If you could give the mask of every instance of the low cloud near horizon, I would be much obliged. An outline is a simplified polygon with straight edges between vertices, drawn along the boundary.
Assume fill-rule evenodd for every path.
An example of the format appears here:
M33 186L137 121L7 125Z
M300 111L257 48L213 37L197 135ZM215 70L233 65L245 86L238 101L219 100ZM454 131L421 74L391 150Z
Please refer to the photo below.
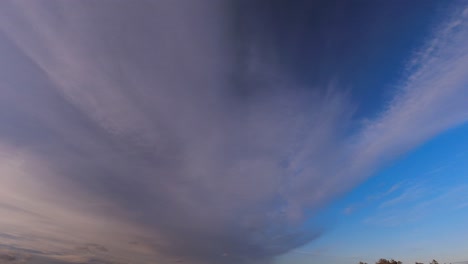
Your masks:
M270 263L275 257L305 244L320 236L323 227L303 224L320 208L364 180L383 165L438 134L468 121L468 7L463 6L437 28L410 62L406 78L397 85L394 98L372 119L363 122L352 115L355 106L347 92L333 84L320 89L305 89L278 65L272 65L253 33L243 36L249 51L240 58L231 35L232 28L228 2L212 0L188 1L42 1L4 1L0 3L0 125L0 255L7 259L11 252L35 257L38 264L43 256L61 263L170 263L208 264L221 263Z

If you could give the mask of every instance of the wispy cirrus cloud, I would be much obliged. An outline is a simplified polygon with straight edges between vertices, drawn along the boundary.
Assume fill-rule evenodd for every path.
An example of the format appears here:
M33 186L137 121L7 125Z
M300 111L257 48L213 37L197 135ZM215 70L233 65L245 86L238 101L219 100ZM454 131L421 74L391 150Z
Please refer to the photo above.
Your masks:
M420 221L421 219L448 212L453 212L462 208L468 202L465 194L468 186L466 184L454 187L427 188L435 183L426 182L423 184L405 186L403 191L398 195L380 203L374 215L365 219L364 222L368 224L380 226L395 226Z
M380 204L379 208L385 208L397 205L403 203L408 203L417 200L422 197L427 190L423 189L425 188L421 186L413 186L409 188L408 188L401 193L397 196L392 198L385 201Z
M371 202L380 201L380 200L385 198L394 193L398 190L400 190L402 187L406 182L407 181L401 181L391 186L385 191L377 191L377 193L369 195L366 199L366 201L352 204L344 208L343 213L348 215L351 214L360 208L366 206Z
M309 242L320 235L321 229L302 226L305 210L313 211L369 176L382 165L437 134L467 121L468 18L466 10L453 15L446 24L435 31L431 41L415 58L407 78L399 84L397 95L379 115L354 134L346 132L353 123L351 102L337 86L315 91L304 89L276 68L253 62L269 59L261 56L243 58L249 67L240 70L230 35L229 15L223 1L133 2L5 1L0 4L1 52L7 55L2 65L0 97L1 213L11 215L0 220L1 228L22 238L35 238L27 241L17 240L18 245L43 252L46 256L74 263L101 254L110 261L209 263L266 263L276 256ZM90 243L101 245L109 251L77 250ZM255 43L255 36L248 35L244 41Z

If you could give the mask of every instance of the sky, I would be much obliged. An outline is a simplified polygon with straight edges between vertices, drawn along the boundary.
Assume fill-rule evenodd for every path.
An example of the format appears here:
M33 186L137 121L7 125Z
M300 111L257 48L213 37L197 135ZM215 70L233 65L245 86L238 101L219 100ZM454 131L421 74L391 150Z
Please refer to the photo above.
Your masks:
M407 263L437 261L441 263L468 263L468 197L468 1L399 0L395 1L163 0L114 1L0 0L0 263L64 264L81 263L107 264L138 263L235 264L373 263L381 258L394 258Z

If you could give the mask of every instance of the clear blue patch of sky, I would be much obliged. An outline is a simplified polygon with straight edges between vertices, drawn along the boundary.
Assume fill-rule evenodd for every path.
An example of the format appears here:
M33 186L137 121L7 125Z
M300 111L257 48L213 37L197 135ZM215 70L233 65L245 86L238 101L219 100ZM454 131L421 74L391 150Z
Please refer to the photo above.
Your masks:
M432 257L447 261L463 261L463 253L468 246L468 230L466 226L468 219L468 197L465 193L468 189L468 123L440 135L397 160L336 201L317 217L324 223L327 218L332 224L322 237L304 247L304 251L313 251L322 248L333 248L333 253L329 252L328 258L334 257L338 260L349 261L360 252L369 260L380 258L398 258L409 261L424 260ZM316 256L302 254L302 258L318 259ZM415 195L404 195L408 193Z

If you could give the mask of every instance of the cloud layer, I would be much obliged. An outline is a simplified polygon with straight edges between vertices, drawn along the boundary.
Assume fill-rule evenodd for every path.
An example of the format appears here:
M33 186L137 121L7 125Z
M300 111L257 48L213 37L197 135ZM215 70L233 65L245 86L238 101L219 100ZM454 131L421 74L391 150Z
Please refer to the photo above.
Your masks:
M311 213L367 177L382 165L437 134L467 121L468 81L468 8L464 7L439 28L411 62L407 78L398 85L399 92L381 113L354 132L348 132L359 121L352 118L352 105L345 92L334 86L318 89L306 89L288 78L288 74L259 53L255 36L243 36L251 52L239 59L237 47L233 43L232 14L228 3L221 1L162 1L157 2L5 1L0 4L0 52L6 56L0 64L0 215L10 215L0 220L3 239L12 248L33 250L61 261L78 262L106 261L151 263L155 261L194 263L267 263L276 256L309 242L320 235L321 229L302 225Z

